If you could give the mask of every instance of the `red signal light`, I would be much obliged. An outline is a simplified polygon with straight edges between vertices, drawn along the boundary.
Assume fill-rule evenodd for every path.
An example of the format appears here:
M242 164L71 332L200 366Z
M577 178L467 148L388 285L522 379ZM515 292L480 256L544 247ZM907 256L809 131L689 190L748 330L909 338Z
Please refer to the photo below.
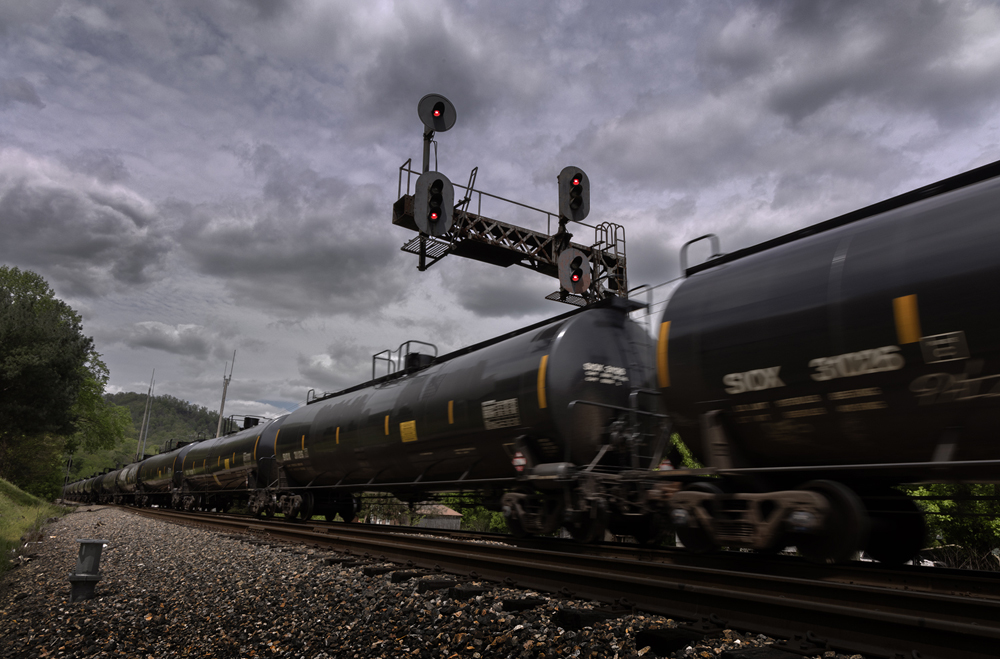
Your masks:
M433 116L436 117L440 117L442 113L441 110L437 109L436 108L433 112Z
M579 185L580 183L580 179L578 178L574 178L572 181L572 185L575 186Z
M579 281L580 280L580 276L579 275L574 273L572 276L572 281L575 282Z
M431 212L430 214L430 218L432 221L436 221L440 218L437 212Z

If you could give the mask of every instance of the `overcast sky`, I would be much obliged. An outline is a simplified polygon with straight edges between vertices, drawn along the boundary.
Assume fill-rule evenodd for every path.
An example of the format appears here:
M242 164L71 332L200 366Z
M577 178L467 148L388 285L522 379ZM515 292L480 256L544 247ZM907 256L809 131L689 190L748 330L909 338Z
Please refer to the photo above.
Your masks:
M447 95L458 109L456 127L438 135L438 169L462 184L478 166L477 189L556 211L556 175L567 164L584 168L592 183L590 224L609 221L625 226L630 286L665 282L679 276L678 250L685 241L708 232L719 234L726 253L1000 158L1000 6L996 1L664 1L633 2L232 0L118 1L0 0L0 263L37 271L79 312L111 371L110 391L144 391L155 367L158 392L218 409L224 365L238 351L226 412L273 415L303 402L309 388L331 391L370 378L372 354L414 338L435 343L443 353L571 309L543 299L558 282L518 267L504 269L452 256L419 274L415 258L398 249L415 234L390 224L400 165L411 156L419 169L422 140L416 102L429 92ZM483 206L483 214L544 231L544 217L498 204ZM574 242L593 243L591 229L576 227Z

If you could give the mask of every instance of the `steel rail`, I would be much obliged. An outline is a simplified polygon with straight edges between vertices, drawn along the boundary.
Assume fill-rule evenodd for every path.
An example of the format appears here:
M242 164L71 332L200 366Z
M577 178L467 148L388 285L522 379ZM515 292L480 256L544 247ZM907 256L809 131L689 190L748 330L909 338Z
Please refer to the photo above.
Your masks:
M266 520L269 528L284 527L294 534L306 527L323 533L327 527L336 532L358 534L432 535L459 541L497 542L528 549L570 553L578 555L670 564L695 568L710 568L731 571L738 562L738 571L744 572L873 587L967 597L982 597L1000 600L1000 573L935 567L911 566L888 567L876 562L857 561L838 565L818 565L797 557L726 551L697 554L673 547L646 547L634 544L611 542L584 544L565 538L531 536L519 539L508 534L389 525L365 524L345 525L341 522L325 522L314 519L307 522L293 522L277 517ZM259 519L250 515L191 512L185 515L210 519L232 519L237 527L243 524L259 525Z
M747 572L738 569L706 568L502 544L469 543L446 538L359 530L357 525L316 526L235 519L206 519L169 511L137 511L145 514L201 526L267 533L269 537L324 545L354 554L376 555L392 561L495 581L513 580L520 587L553 592L572 590L576 596L607 602L630 601L636 609L687 621L716 615L729 627L780 637L799 635L823 638L830 649L862 653L869 657L891 657L896 653L928 659L976 659L995 655L1000 643L1000 600L904 590Z

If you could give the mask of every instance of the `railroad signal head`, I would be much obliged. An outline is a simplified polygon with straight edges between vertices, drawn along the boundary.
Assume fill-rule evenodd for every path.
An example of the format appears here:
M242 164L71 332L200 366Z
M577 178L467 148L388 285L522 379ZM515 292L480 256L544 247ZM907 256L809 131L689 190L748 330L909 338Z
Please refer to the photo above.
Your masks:
M446 98L438 94L427 94L418 103L418 115L424 125L431 131L440 132L449 130L454 124L457 118L457 113L453 104Z
M413 216L418 229L423 233L433 236L442 236L450 230L453 222L454 188L449 179L441 173L432 171L422 174L417 180L414 195Z
M576 167L571 166L563 169L558 177L559 193L559 211L560 217L574 221L581 221L589 214L590 206L590 198L589 179L584 171Z
M557 260L560 283L562 288L570 293L581 294L589 289L591 282L590 262L586 254L577 248L567 248L561 252Z

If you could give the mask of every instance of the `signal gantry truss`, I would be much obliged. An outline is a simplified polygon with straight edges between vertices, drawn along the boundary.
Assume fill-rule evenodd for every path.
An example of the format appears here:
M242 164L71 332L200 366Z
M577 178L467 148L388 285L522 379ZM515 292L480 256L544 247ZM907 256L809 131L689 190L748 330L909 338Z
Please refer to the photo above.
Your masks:
M503 267L518 265L551 277L559 278L558 254L571 247L583 253L590 263L591 280L589 288L578 295L562 287L545 298L581 306L613 294L619 297L628 297L624 227L607 221L595 227L595 241L590 247L569 242L570 235L563 226L557 233L549 234L520 227L464 210L474 193L505 200L474 189L469 185L467 197L455 208L453 224L447 232L437 237L420 232L414 217L414 195L404 194L393 205L392 223L420 234L403 245L402 251L421 256L420 270L424 270L450 254L472 259ZM400 172L409 171L404 164Z

